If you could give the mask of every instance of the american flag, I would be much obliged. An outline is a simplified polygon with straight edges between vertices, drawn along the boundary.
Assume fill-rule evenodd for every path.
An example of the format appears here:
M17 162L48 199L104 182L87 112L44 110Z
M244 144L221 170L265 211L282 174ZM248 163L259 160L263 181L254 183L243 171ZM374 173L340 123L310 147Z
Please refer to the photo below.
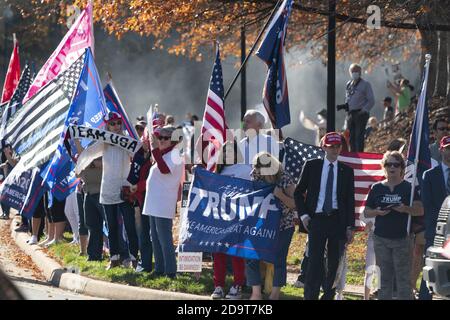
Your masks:
M355 183L355 226L363 228L365 224L360 218L365 208L366 199L371 186L373 184L384 179L384 172L381 167L382 154L370 153L360 153L342 152L338 159L340 161L354 169ZM299 142L290 138L286 138L284 142L285 153L284 162L285 170L293 176L295 182L298 182L303 165L308 160L318 158L322 159L325 155L323 150L319 147Z
M226 128L224 108L224 93L222 69L220 55L219 45L218 44L217 49L216 57L210 82L201 131L201 135L198 141L202 141L202 161L203 159L204 150L207 149L208 153L207 159L205 159L207 170L213 171L217 162L218 153L225 140L226 134L225 132Z
M81 74L84 64L85 53L83 54L66 70L61 73L42 88L15 113L9 120L6 126L3 138L7 141L11 143L13 148L21 158L20 162L26 170L33 167L38 167L50 160L57 148L59 143L60 137L63 132L65 120Z
M2 109L2 117L0 131L0 136L2 136L8 121L22 105L22 101L24 98L32 82L33 78L31 72L30 65L26 64L21 76L18 84L11 99L7 105Z

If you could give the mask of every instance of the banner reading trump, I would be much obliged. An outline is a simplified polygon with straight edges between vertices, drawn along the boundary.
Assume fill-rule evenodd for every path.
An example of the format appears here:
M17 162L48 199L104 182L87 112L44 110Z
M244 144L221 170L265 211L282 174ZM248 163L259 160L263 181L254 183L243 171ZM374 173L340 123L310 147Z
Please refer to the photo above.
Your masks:
M221 252L231 255L249 259L263 260L269 262L274 262L277 249L281 213L279 201L273 194L274 186L266 184L215 174L201 168L196 168L189 195L189 205L181 239L180 251L195 252Z

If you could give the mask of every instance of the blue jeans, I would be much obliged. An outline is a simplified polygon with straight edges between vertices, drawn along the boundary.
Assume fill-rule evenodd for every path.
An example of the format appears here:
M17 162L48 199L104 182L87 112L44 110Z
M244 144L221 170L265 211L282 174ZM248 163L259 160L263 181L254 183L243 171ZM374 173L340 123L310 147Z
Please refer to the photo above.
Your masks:
M287 265L286 261L290 244L295 228L293 227L279 232L279 236L274 266L273 287L282 287L286 285L287 271ZM260 262L261 261L252 259L250 260L246 260L246 270L247 284L250 286L256 286L261 285Z
M141 267L146 271L150 272L152 269L152 259L153 253L152 242L150 232L150 223L149 216L141 214L141 223L139 233L139 248L141 256Z
M175 275L177 267L172 235L172 219L150 216L150 225L152 240L153 251L155 259L155 272L160 274L171 275Z
M419 293L419 300L432 300L432 295L430 294L428 289L426 285L426 281L422 278ZM433 245L433 239L426 239L426 243L424 253L424 260L425 258L425 257L427 249Z
M121 253L120 246L120 239L118 218L121 213L123 220L129 244L129 251L133 256L137 258L138 252L138 239L136 230L135 221L134 211L132 207L129 203L123 202L122 203L109 205L103 205L105 210L106 218L108 226L108 235L110 250L110 256L117 255Z
M83 209L84 214L79 216L84 216L84 220L89 232L89 238L87 250L89 260L102 260L103 246L103 223L105 219L104 209L99 202L99 194L84 194Z

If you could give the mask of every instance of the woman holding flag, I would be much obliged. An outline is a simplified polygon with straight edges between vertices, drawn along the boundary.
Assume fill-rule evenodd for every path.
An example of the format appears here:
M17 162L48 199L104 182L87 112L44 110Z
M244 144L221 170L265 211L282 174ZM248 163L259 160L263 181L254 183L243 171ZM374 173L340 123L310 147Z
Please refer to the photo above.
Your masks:
M81 171L83 164L91 164L90 159L95 159L102 155L102 165L103 169L100 190L99 202L103 207L105 212L108 228L108 237L110 249L110 263L107 268L108 269L120 266L125 257L120 256L120 230L118 222L119 214L122 216L129 244L129 260L131 261L133 268L137 268L138 244L138 240L135 222L134 210L131 204L123 199L122 194L123 187L131 185L127 180L130 169L131 154L117 146L101 142L97 142L80 155L77 162L77 171ZM120 135L123 134L123 121L121 115L116 112L109 112L104 118L107 131ZM77 142L77 147L80 151L81 145Z
M276 259L274 265L273 287L269 299L278 301L281 288L286 285L287 271L287 265L286 261L290 244L295 228L294 220L296 216L294 196L295 185L290 175L284 171L280 162L268 152L262 152L256 155L253 165L253 169L251 173L252 179L256 181L262 181L276 186L274 190L274 196L280 200L281 208L280 230L278 239ZM251 300L262 300L261 286L260 267L259 260L247 260L246 264L247 282L252 288Z

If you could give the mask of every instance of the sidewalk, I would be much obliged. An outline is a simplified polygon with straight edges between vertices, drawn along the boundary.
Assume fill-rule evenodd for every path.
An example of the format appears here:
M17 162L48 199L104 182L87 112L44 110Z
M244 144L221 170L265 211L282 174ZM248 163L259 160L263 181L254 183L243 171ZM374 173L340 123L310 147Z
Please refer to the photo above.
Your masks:
M46 255L39 246L27 244L28 236L26 233L15 232L15 220L11 224L11 236L19 247L29 256L42 272L46 280L56 287L63 289L90 296L108 299L129 300L210 300L209 296L204 296L174 292L163 291L137 287L91 279L71 272Z
M49 256L37 245L30 245L26 243L29 237L26 233L15 232L15 220L11 224L11 236L19 247L29 256L42 272L46 280L56 287L81 294L102 298L109 299L132 300L137 298L141 300L211 300L209 296L205 296L158 290L137 287L92 279L75 273L71 270L66 269ZM347 285L344 292L348 294L362 296L364 291L363 286L357 286ZM287 281L288 284L294 284L298 274L288 270Z

